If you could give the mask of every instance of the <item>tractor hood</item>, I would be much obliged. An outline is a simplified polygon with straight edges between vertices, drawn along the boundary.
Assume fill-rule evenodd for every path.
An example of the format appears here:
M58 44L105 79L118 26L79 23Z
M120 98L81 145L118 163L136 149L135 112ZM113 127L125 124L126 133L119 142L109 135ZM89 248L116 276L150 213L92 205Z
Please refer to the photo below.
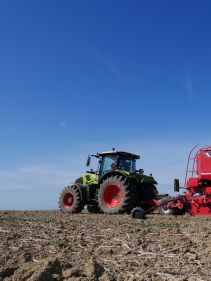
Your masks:
M98 182L98 175L97 175L94 173L88 173L88 172L82 176L75 181L75 183L80 183L78 184L86 185L97 184Z

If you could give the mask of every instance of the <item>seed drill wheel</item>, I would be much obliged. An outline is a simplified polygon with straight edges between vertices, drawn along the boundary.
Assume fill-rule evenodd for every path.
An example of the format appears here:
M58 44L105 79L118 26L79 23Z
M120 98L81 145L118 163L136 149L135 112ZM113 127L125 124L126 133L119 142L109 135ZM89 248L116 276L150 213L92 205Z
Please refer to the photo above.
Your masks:
M167 204L164 203L168 201L173 197L164 197L166 198L162 198L160 201L160 204L165 204L161 206L158 208L160 214L163 215L170 215L174 214L174 213L173 209L168 208Z
M115 176L111 176L103 181L98 191L98 203L101 211L105 213L117 213L130 212L130 211L132 207L133 195L133 191L131 185L127 179L127 178L121 175L117 175Z
M71 185L73 186L68 186L64 189L60 195L59 202L59 206L60 210L66 213L78 213L82 211L84 207L84 202L83 198L82 189L80 186L76 185Z
M163 198L160 200L160 204L164 204L165 205L160 206L158 209L160 214L163 215L184 215L186 212L187 211L186 208L181 209L177 208L172 209L168 208L167 203L166 206L164 203L169 200L173 199L173 197L169 197L171 196Z

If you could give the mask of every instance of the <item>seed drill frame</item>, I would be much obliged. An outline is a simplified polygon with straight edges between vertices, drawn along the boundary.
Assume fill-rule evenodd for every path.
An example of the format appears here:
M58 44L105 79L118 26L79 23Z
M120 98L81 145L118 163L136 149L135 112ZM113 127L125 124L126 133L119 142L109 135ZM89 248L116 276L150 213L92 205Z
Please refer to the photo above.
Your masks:
M180 187L179 180L177 179L174 180L174 191L179 192L181 188L185 190L184 194L174 198L162 199L159 206L160 213L167 214L174 214L178 215L188 213L193 216L211 215L211 146L206 146L198 149L198 146L195 146L190 152L188 158L184 187Z

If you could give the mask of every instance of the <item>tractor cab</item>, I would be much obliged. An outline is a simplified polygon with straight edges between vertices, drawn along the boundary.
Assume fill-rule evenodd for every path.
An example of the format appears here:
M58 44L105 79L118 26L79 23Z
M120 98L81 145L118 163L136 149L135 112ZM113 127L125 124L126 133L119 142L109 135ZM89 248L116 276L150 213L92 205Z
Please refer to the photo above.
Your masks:
M98 169L95 173L99 174L99 179L101 178L107 173L111 171L117 170L122 171L128 173L135 173L136 171L136 160L141 158L140 157L139 155L121 151L116 151L114 148L112 151L102 152L95 155L89 155L87 160L87 164L85 165L89 166L91 161L91 157L95 157L99 159L99 165ZM92 170L88 172L93 172Z
M140 158L140 156L135 154L130 153L121 151L117 151L113 150L114 151L111 151L99 153L100 160L101 162L100 166L99 173L100 178L104 176L106 173L111 171L118 170L123 171L127 173L135 173L136 171L136 160Z

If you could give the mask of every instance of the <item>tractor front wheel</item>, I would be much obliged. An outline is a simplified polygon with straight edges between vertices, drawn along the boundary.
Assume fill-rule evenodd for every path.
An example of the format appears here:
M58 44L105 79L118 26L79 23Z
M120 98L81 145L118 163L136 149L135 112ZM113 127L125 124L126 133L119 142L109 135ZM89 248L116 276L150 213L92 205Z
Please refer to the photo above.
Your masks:
M66 213L78 213L82 211L84 207L85 203L84 201L82 188L78 185L74 184L76 185L68 186L64 189L60 195L59 202L59 206L60 210Z
M116 175L118 176L112 176L108 178L107 178L102 182L98 191L98 202L100 209L103 213L119 213L130 212L132 208L133 198L133 190L131 185L127 178L121 175Z

